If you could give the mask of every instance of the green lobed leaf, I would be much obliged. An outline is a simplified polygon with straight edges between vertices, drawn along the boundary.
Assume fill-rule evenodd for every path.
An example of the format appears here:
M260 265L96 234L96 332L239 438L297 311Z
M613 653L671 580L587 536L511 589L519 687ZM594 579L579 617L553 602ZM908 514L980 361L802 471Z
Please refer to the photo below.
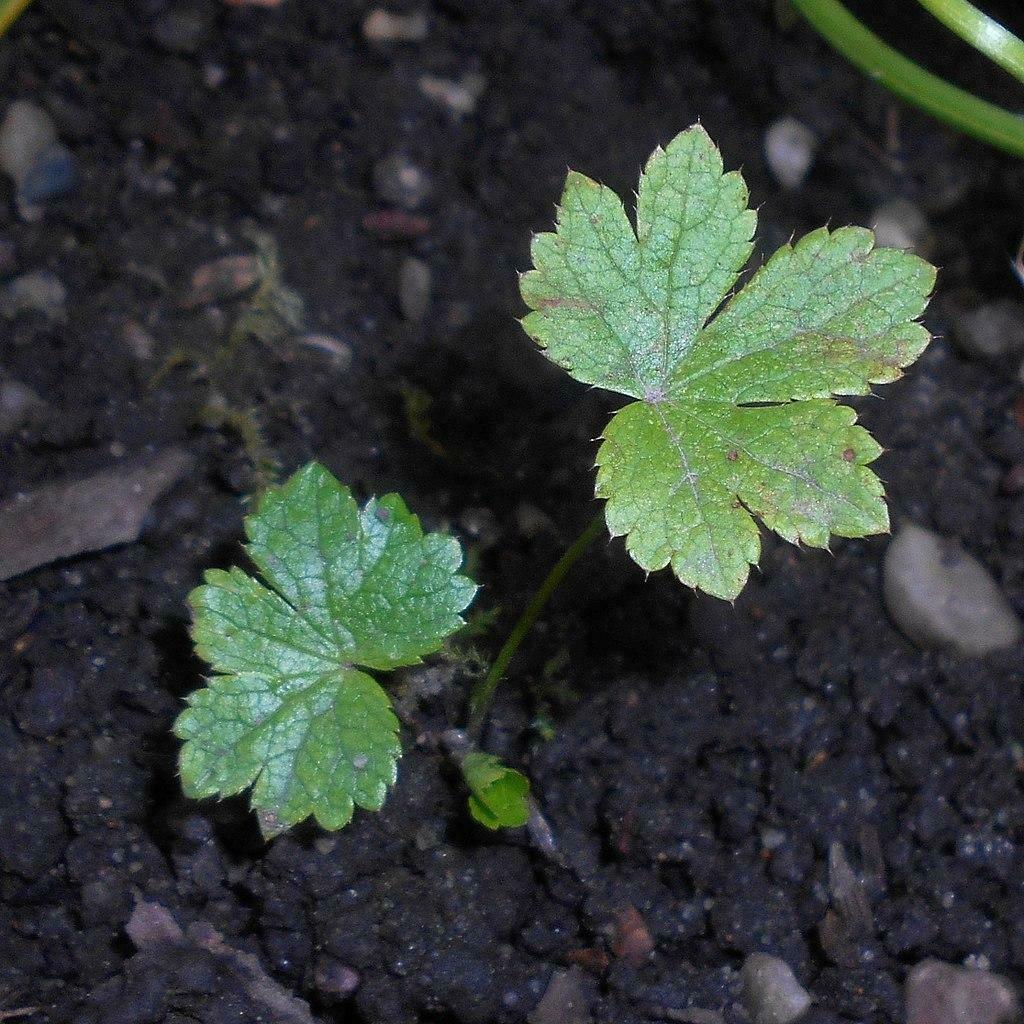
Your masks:
M883 488L869 466L881 449L835 396L867 394L871 385L891 382L924 351L930 336L918 321L935 281L935 269L911 252L874 248L873 235L863 228L820 229L778 250L737 294L725 301L750 253L755 220L741 175L724 171L720 154L702 127L695 125L653 154L640 177L635 232L616 194L575 171L568 174L555 232L535 235L532 250L534 269L522 276L522 295L531 312L523 319L524 328L550 358L579 380L638 399L612 417L598 454L597 496L606 499L606 521L613 536L625 535L631 556L647 571L670 566L682 582L728 600L738 595L760 554L760 533L754 517L789 541L827 548L830 535L861 536L888 530Z
M438 534L426 534L397 494L370 501L361 510L348 491L320 464L311 463L264 496L256 512L246 518L247 552L262 574L262 581L238 569L207 571L204 584L191 593L195 649L215 670L206 687L191 694L174 730L185 741L179 758L183 789L191 797L235 794L251 786L251 805L290 826L312 815L326 829L340 828L350 820L354 806L378 810L395 779L400 749L398 725L385 690L360 668L385 669L416 663L464 623L460 614L475 594L475 584L457 572L463 558L457 541Z
M529 817L529 783L526 777L519 772L506 766L494 755L474 751L466 755L461 764L461 770L471 794L468 801L470 812L477 822L492 830L519 827L525 824Z

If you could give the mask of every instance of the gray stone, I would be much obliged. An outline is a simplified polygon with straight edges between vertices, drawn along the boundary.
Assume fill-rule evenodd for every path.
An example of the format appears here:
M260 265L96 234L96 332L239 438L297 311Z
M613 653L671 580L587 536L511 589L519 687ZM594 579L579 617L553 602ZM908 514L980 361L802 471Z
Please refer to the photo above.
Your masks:
M425 317L430 307L432 291L432 275L429 265L424 261L410 255L403 260L399 270L399 305L403 317L413 323L421 322Z
M328 357L338 372L346 370L351 366L353 359L352 347L344 341L333 336L314 332L300 335L296 339L296 343L320 352Z
M382 8L375 8L366 15L362 23L362 30L365 40L376 43L415 43L424 41L428 35L429 25L426 15L421 12L406 14L392 13Z
M424 204L432 189L429 177L425 171L402 154L394 154L377 162L373 171L373 182L376 195L380 199L409 211L417 210Z
M418 82L420 91L430 99L444 106L456 117L467 117L475 111L478 100L486 88L486 80L481 74L467 73L458 80L454 80L431 75L422 75Z
M876 244L880 247L890 247L924 252L929 231L927 220L917 206L905 199L897 198L886 203L876 209L871 219L871 226L875 236Z
M555 972L552 976L544 994L535 1008L528 1016L529 1024L587 1024L592 1019L585 1005L586 1001L583 990L583 973L578 967L572 966L568 970Z
M70 193L76 184L78 176L77 166L74 155L64 144L57 142L50 146L40 154L35 164L22 181L19 192L19 199L22 205L35 204Z
M13 434L29 423L45 409L45 404L38 394L20 381L9 379L0 381L0 438Z
M982 970L970 969L934 960L926 960L914 967L908 976L905 991L907 1024L1004 1024L1016 1018L1019 1007L1018 999L1011 985L1002 977Z
M985 567L954 541L946 539L913 523L907 523L900 528L890 543L884 559L884 597L890 616L904 634L923 648L949 648L966 655L979 656L1014 644L1022 637L1021 621Z
M318 991L335 1000L344 1000L353 994L359 986L361 980L359 974L351 967L329 956L321 956L316 962L314 969L314 985Z
M773 122L766 131L764 141L765 158L771 173L785 189L797 189L804 181L813 162L818 143L816 137L811 129L794 118L786 116Z
M746 959L741 970L742 1000L754 1024L792 1024L807 1012L811 1004L811 997L798 981L789 965L779 958L763 953L752 953Z
M39 270L22 275L12 280L0 293L0 316L13 320L26 313L35 313L55 322L66 322L65 306L67 295L64 285L56 275L46 270Z
M26 493L18 493L0 506L0 580L4 580L57 560L137 540L152 503L187 473L193 464L192 456L181 448L170 448L153 457L133 460L83 479L62 479Z
M1001 299L980 306L959 316L954 324L953 337L959 347L965 354L974 358L994 360L1006 356L1024 352L1024 304L1012 299Z
M0 128L0 169L11 178L19 191L27 178L36 167L39 157L58 142L57 132L52 119L46 111L31 102L19 100L9 106Z

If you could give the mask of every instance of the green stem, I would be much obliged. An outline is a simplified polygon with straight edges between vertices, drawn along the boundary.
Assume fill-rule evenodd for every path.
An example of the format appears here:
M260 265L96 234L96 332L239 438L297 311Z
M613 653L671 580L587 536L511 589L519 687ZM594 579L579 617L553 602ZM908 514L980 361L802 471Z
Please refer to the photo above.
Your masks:
M0 37L3 36L13 23L28 6L31 0L0 0Z
M856 19L838 0L792 0L793 4L825 39L855 65L896 94L956 128L1017 156L1024 156L1024 118L977 97L932 74L888 45Z
M604 515L601 511L563 553L540 586L518 619L487 674L474 688L470 697L468 731L474 738L481 732L494 699L497 688L522 643L553 594L572 567L605 528Z
M1024 83L1024 42L998 22L966 0L918 0L919 4L956 34L984 54L1018 80Z

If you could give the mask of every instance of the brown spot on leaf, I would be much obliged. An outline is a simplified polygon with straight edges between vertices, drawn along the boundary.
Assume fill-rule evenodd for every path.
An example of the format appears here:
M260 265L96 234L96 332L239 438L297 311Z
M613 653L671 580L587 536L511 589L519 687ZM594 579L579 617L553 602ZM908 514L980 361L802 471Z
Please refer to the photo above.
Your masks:
M853 462L856 454L854 449L852 447L848 447L843 451L842 456L843 460L848 463Z
M727 458L729 462L734 462L738 460L739 456L738 452L735 450L730 450L727 454Z

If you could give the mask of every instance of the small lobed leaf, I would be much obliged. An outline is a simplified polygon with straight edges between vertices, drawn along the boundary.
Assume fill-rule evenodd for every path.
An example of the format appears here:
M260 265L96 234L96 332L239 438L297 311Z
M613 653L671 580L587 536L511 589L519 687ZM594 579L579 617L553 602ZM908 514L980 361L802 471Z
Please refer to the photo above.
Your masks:
M386 669L416 663L464 623L460 615L475 594L475 584L457 572L463 557L456 541L438 534L426 535L397 494L370 501L360 510L349 492L323 467L313 462L264 496L256 512L247 518L248 553L263 575L259 580L237 568L210 571L191 597L195 649L215 670L205 687L192 694L174 729L184 742L180 757L181 784L189 796L231 795L250 787L252 806L284 828L312 815L326 829L340 828L350 820L355 806L379 810L396 776L400 748L397 723L387 693L361 668Z
M717 149L701 126L692 127L653 154L640 178L635 231L617 195L580 174L568 174L555 232L536 235L532 250L534 269L523 275L524 328L549 356L578 379L637 399L614 415L598 453L597 496L606 499L606 520L612 536L624 535L631 556L647 571L670 566L682 582L724 599L737 597L760 554L760 533L754 517L789 541L826 548L830 535L859 536L886 531L889 523L882 486L869 466L881 449L835 396L867 394L872 385L891 382L922 353L930 337L918 321L934 285L935 269L911 252L874 248L873 235L863 228L820 229L777 251L740 291L725 301L748 257L756 219L739 173L725 172Z
M519 772L506 766L494 755L474 751L466 755L461 764L462 773L471 794L468 803L471 814L477 822L492 830L519 827L526 824L529 817L529 783L526 777Z

